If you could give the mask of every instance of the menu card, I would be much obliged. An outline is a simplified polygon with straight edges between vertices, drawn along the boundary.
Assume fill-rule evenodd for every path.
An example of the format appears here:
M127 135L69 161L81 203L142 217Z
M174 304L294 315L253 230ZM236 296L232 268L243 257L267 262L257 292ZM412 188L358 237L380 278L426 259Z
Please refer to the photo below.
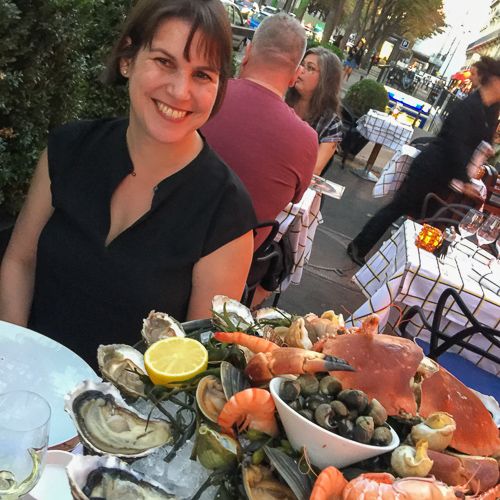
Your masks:
M316 175L313 175L310 187L314 190L320 193L333 198L337 199L341 199L346 187Z

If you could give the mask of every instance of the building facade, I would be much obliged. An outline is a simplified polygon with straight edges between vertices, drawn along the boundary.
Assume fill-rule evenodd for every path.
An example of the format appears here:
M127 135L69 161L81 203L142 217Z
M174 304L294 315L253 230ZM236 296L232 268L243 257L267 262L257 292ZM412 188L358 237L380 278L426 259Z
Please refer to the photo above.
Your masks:
M487 26L481 30L480 37L469 45L466 50L466 60L465 67L469 67L482 56L489 56L500 60L500 0L492 0L490 7L489 18L489 22Z

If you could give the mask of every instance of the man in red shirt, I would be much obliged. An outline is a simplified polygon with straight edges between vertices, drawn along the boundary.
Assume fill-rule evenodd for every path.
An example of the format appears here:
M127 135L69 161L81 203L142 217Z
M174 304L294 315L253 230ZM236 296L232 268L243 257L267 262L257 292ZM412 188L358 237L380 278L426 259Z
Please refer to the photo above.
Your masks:
M259 221L273 220L290 201L298 202L310 183L317 155L318 141L316 132L304 121L282 100L288 88L292 86L301 70L300 63L305 52L306 38L304 30L298 21L286 14L276 14L265 19L259 26L251 43L246 47L239 78L230 80L224 100L218 112L201 130L210 145L219 155L239 176L249 191ZM269 231L257 233L255 241L255 250L261 244Z

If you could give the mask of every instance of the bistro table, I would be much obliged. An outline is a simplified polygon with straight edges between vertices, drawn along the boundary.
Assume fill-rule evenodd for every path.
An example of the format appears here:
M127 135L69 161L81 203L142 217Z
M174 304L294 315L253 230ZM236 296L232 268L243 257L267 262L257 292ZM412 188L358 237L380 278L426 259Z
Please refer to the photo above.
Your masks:
M432 317L438 300L443 291L450 287L457 290L468 307L480 323L496 329L500 329L500 298L498 285L499 279L491 278L491 271L487 266L492 256L468 240L463 240L454 249L454 255L445 259L444 263L437 259L433 254L419 248L413 243L422 226L407 219L394 235L384 242L381 247L353 277L353 281L357 284L368 299L362 306L357 309L347 321L347 325L358 325L361 319L374 312L380 315L380 332L387 324L389 333L395 330L400 315L398 309L389 306L393 304L405 308L413 306L420 306L429 321ZM467 320L455 305L446 311L442 325L445 333L451 334L464 328ZM470 360L481 368L496 375L500 375L500 369L495 363L467 350L457 348L455 352ZM407 326L407 330L410 334L428 342L430 334L416 317ZM498 356L500 351L480 334L475 334L474 341L477 345ZM471 266L464 259L472 255Z
M377 182L377 177L371 171L374 164L382 147L385 146L393 150L398 150L404 145L409 142L413 134L413 129L410 125L399 122L393 117L381 111L371 109L357 121L357 129L363 137L375 143L366 165L364 169L358 169L352 170L353 173L366 180Z
M406 176L413 160L421 151L409 145L403 145L401 150L397 151L384 167L379 178L376 183L373 189L373 197L376 198L385 196L393 192L398 190Z
M293 252L294 265L291 273L281 284L277 292L283 292L288 287L290 283L297 285L300 283L304 267L310 256L317 226L323 222L322 216L320 210L321 194L309 187L305 192L301 200L295 204L289 203L276 218L280 225L275 241L279 241L286 232L289 238Z

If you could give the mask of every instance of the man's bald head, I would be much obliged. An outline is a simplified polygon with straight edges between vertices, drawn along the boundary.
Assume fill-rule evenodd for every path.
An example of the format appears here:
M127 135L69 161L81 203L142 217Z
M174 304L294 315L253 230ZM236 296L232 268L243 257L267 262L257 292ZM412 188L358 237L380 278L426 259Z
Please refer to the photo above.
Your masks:
M269 66L278 66L282 69L288 69L294 72L303 58L306 48L306 37L305 30L297 20L288 14L280 13L268 17L264 19L255 32L252 42L252 53L255 64Z

